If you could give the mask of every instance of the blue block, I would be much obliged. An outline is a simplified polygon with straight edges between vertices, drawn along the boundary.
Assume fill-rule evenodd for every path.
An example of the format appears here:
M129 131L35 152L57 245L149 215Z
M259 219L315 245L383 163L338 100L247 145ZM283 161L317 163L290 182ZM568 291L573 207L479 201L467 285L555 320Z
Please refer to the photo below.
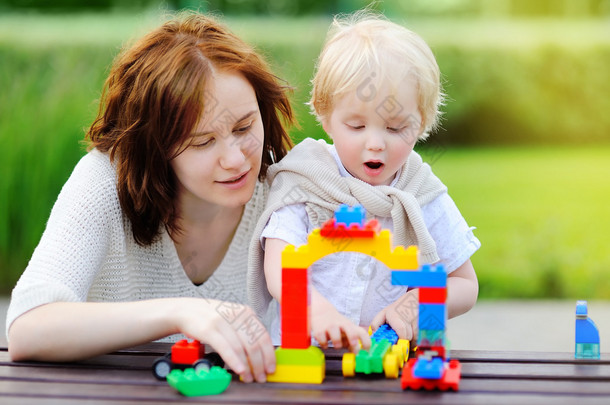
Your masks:
M579 300L576 304L576 316L579 317L586 317L588 314L587 301Z
M423 357L419 357L416 362L412 372L414 377L418 378L427 379L442 379L444 372L444 362L442 358L438 357L429 360Z
M587 301L577 301L576 310L575 333L575 343L593 343L600 344L599 332L597 327L593 320L588 317Z
M365 220L365 212L364 208L360 205L355 205L354 207L350 207L346 204L342 204L339 209L335 211L335 223L337 224L342 223L349 228L351 224L357 224L363 227Z
M421 270L416 271L394 270L392 271L391 276L392 285L403 285L413 287L446 287L447 283L447 274L445 271L443 266L439 264L434 270L428 265L423 265Z
M398 336L396 332L391 328L389 324L383 324L371 335L371 339L373 339L376 341L380 341L381 339L385 339L389 341L394 346L398 340Z
M589 318L584 319L576 319L575 326L575 343L600 343L599 332L595 323Z
M445 330L446 328L447 312L445 304L421 304L420 302L419 309L418 322L418 326L420 330Z

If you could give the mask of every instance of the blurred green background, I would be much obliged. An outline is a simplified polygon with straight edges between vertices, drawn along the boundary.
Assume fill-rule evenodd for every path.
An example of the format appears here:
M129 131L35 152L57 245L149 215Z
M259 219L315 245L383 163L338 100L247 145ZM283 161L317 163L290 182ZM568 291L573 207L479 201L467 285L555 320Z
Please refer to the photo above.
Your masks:
M431 46L439 62L448 99L441 130L427 142L416 147L446 184L468 222L475 227L483 248L472 257L480 280L482 298L610 298L610 256L607 246L610 223L610 80L610 0L410 0L387 0L373 5L392 19L418 32ZM293 100L301 127L291 131L294 140L325 136L305 106L315 59L319 52L333 13L353 11L367 5L368 1L243 0L162 2L152 1L89 0L86 7L78 0L0 0L0 293L8 293L22 272L43 231L52 206L62 186L85 151L80 141L95 115L102 84L119 47L161 23L169 11L187 7L220 14L227 25L266 55L276 72L295 88Z

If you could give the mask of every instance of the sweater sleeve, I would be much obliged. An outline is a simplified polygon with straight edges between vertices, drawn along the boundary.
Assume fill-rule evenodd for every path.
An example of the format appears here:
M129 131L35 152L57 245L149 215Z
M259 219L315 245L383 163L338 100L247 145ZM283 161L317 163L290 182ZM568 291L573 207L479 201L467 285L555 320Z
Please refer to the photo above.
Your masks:
M122 217L116 190L116 175L107 155L94 150L83 157L62 189L53 207L43 235L30 260L27 267L13 290L6 320L6 329L7 335L12 322L22 314L41 305L53 302L71 302L86 301L89 289L106 256L112 238L113 228L122 227Z

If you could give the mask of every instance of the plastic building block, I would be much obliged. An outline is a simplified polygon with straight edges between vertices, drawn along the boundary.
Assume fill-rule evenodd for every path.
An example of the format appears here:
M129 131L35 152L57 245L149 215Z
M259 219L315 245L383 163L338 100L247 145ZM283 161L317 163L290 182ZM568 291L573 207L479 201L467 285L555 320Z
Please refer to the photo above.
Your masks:
M446 326L447 312L445 304L426 304L420 303L419 307L418 326L420 330L445 330Z
M391 273L391 280L393 285L407 285L413 287L446 287L447 274L446 273L443 266L439 264L434 268L428 265L423 265L420 271L415 271L393 270Z
M323 353L320 348L314 346L310 346L305 349L292 349L280 347L276 349L276 364L305 365L324 365L325 361Z
M276 370L274 374L266 376L268 382L292 383L315 384L321 384L325 377L325 365L317 366L293 365L276 365Z
M588 317L587 301L577 301L576 308L575 335L575 358L580 359L600 359L600 341L598 328L592 319Z
M311 346L305 349L294 349L279 347L276 351L276 372L267 376L267 381L272 382L297 383L306 383L321 384L325 376L325 360L324 355L320 348Z
M305 349L311 345L310 328L309 320L310 316L308 278L308 268L292 268L282 267L282 301L280 306L282 347L289 348L296 348Z
M391 344L388 340L383 339L373 343L368 351L366 350L360 350L356 355L356 367L355 372L360 373L368 374L375 373L383 373L383 359L390 350Z
M401 380L401 386L403 390L407 389L418 390L422 389L431 390L435 390L436 389L444 391L449 390L458 391L461 374L461 365L458 360L450 360L444 368L444 373L440 379L435 379L419 378L413 375L413 370L416 363L416 359L411 359L403 370Z
M423 304L426 303L438 303L438 304L446 302L447 294L447 287L420 287L419 290L419 302Z
M319 229L314 229L308 237L308 243L297 248L292 245L286 246L282 253L282 263L283 267L297 268L308 268L319 259L330 254L342 252L355 252L364 254L375 258L386 265L389 269L414 270L418 269L418 250L416 246L411 246L406 249L401 246L391 249L391 233L387 230L383 230L377 234L372 238L346 238L346 243L337 243L322 236Z
M381 325L371 336L371 340L378 340L385 339L389 341L392 345L396 344L398 340L398 336L396 332L391 328L389 324L386 323Z
M401 382L402 388L418 390L423 388L428 390L437 389L445 390L449 389L458 390L461 373L461 364L456 360L447 361L448 351L446 347L446 332L447 310L446 306L447 290L447 274L443 266L440 264L434 267L424 264L419 271L407 271L400 269L391 271L392 285L406 285L419 288L419 297L418 332L416 359L411 359L403 370Z
M191 368L183 370L173 370L167 377L168 384L179 391L182 395L189 396L217 395L225 391L231 382L231 374L224 369L220 367L215 366L208 370L195 370Z
M348 227L341 223L337 223L335 219L331 219L324 223L320 230L320 234L322 237L334 239L361 238L373 238L376 234L380 232L380 223L375 219L370 220L363 226L355 224L352 224Z
M190 342L184 339L175 343L172 348L171 353L171 358L172 362L182 364L193 364L197 359L203 358L204 354L204 347L199 341L195 340Z
M214 365L224 367L224 362L218 354L213 352L205 355L205 346L198 341L189 342L186 340L180 340L173 345L170 352L159 358L154 361L152 368L153 375L160 380L165 380L172 370L176 369L183 370L189 368L209 370Z
M338 210L335 211L335 219L337 224L343 223L347 228L352 224L356 224L361 226L364 225L365 215L365 211L361 205L357 205L350 207L346 204L341 204Z
M355 356L352 352L344 354L342 362L342 370L345 377L353 377L356 373L368 375L385 373L386 378L398 378L399 373L408 357L409 351L409 342L399 338L395 331L386 324L384 324L371 336L372 344L369 350L361 349Z
M428 359L423 356L419 356L413 368L413 376L417 378L432 379L439 379L443 377L444 371L444 361L439 357Z

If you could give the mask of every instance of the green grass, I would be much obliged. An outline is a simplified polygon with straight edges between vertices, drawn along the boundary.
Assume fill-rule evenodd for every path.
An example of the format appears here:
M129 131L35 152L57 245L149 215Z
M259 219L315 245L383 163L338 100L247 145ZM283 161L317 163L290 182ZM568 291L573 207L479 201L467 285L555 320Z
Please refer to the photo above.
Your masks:
M450 193L470 225L478 227L475 233L482 243L482 248L472 258L480 279L482 297L495 297L610 298L610 281L607 276L610 265L607 242L610 225L610 211L607 204L610 199L610 147L588 148L522 148L480 148L448 150L433 161L433 170L448 185Z
M408 24L430 42L437 55L451 100L446 109L443 133L434 136L422 150L444 182L484 246L472 258L480 278L482 297L575 298L610 298L610 283L606 276L610 261L605 244L610 223L608 211L610 163L610 122L607 72L610 68L610 25L605 21L527 21L417 20ZM84 151L79 142L94 117L102 84L111 62L121 45L157 25L163 17L155 14L70 15L0 15L0 201L0 292L10 291L25 266L42 233L51 208L61 188ZM296 142L306 136L321 137L323 132L305 107L314 63L326 34L329 18L296 19L232 18L225 20L233 30L266 54L275 72L295 88L293 102L301 127L290 132ZM456 148L452 142L521 144L538 139L537 147L511 146Z

